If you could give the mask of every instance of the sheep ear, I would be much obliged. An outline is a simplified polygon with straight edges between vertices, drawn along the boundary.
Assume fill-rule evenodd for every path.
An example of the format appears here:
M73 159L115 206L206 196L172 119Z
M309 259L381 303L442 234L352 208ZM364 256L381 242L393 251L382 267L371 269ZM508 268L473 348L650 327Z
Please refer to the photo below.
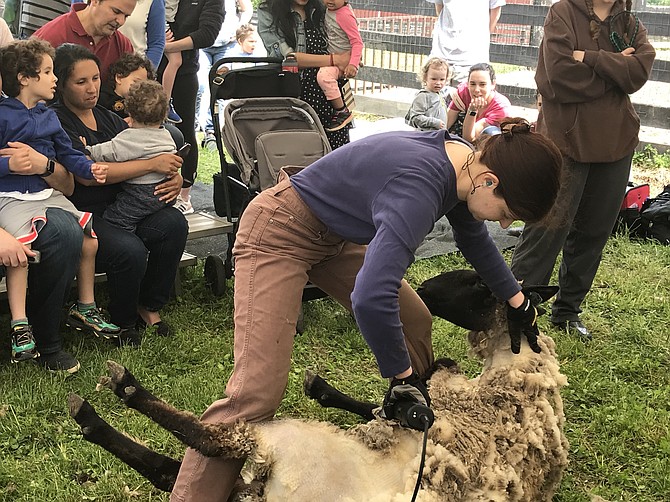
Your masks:
M456 270L443 273L426 281L418 288L417 292L433 315L440 317L466 329L480 331L489 329L492 324L497 300L475 271L469 270Z
M525 293L530 295L534 306L536 306L547 301L558 293L559 288L558 286L532 285L523 285L521 290Z

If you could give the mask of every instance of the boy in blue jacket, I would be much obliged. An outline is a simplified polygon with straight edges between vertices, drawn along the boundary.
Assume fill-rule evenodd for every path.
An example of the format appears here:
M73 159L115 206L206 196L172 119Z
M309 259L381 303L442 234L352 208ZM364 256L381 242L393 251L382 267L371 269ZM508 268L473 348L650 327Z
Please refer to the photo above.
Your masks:
M46 42L35 39L14 42L0 50L0 69L4 91L8 97L0 101L0 148L10 148L11 154L0 157L0 226L28 248L47 221L46 213L48 208L61 208L75 216L85 233L78 273L79 300L69 311L68 324L106 338L117 337L120 329L102 318L95 304L94 293L95 257L97 250L97 241L92 230L92 214L78 211L62 192L53 188L48 179L56 170L57 162L68 170L67 183L58 183L59 187L71 193L73 186L72 173L82 179L104 184L107 174L107 166L94 163L81 153L73 148L55 113L43 103L53 98L57 80L53 72L53 48ZM7 291L11 315L12 362L34 359L39 356L26 313L27 267L9 266L7 270Z

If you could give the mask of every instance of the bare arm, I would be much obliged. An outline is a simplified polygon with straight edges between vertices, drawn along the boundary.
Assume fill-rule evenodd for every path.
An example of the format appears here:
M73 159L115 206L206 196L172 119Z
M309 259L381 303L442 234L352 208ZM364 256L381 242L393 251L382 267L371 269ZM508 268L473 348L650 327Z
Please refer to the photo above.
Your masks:
M490 9L489 32L492 33L494 32L499 19L501 14L501 6Z
M298 66L303 68L312 67L318 67L331 66L330 59L331 55L321 55L302 53L294 53L298 63ZM344 71L348 64L350 59L350 52L343 52L345 53L332 54L333 62L340 70Z
M184 160L176 154L162 154L150 159L119 162L109 162L105 164L109 166L106 184L112 184L120 182L150 173L159 173L163 174L167 177L172 177L178 172ZM92 180L86 180L78 179L78 181L84 185L98 185Z
M458 110L449 108L447 111L447 123L446 128L447 130L453 126L456 121L458 117L459 112Z
M0 154L12 158L23 159L28 162L22 162L20 171L16 171L17 174L34 175L40 175L45 173L48 160L46 156L38 152L28 145L20 142L9 142L7 148L0 150ZM56 163L53 174L43 178L51 188L58 190L66 195L71 195L74 190L74 180L72 174L66 170L62 164Z
M183 38L175 41L171 30L167 30L166 35L166 42L164 50L165 53L172 53L186 51L194 48L193 40L189 35Z

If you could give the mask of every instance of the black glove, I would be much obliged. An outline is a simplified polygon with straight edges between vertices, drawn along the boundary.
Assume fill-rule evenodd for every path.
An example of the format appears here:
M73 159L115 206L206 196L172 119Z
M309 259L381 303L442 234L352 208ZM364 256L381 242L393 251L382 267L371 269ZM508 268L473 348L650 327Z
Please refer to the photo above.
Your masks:
M397 405L401 402L409 402L423 405L430 406L430 397L426 387L417 374L413 372L411 375L403 379L399 379L393 378L388 391L385 396L380 416L387 419L394 419Z
M537 342L539 331L536 323L538 314L529 296L526 295L523 304L516 309L507 304L507 313L508 329L511 340L511 349L514 354L518 354L520 350L521 334L525 335L528 341L530 348L536 353L540 353L541 349Z

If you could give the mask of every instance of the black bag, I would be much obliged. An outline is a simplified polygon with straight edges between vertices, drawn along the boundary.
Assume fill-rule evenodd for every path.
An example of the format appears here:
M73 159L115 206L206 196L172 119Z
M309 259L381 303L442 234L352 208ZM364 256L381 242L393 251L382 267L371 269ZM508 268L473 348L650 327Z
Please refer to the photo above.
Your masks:
M654 239L665 245L670 245L670 185L667 185L661 193L657 197L648 199L643 205L641 211L637 227L635 229L636 234L649 239Z

